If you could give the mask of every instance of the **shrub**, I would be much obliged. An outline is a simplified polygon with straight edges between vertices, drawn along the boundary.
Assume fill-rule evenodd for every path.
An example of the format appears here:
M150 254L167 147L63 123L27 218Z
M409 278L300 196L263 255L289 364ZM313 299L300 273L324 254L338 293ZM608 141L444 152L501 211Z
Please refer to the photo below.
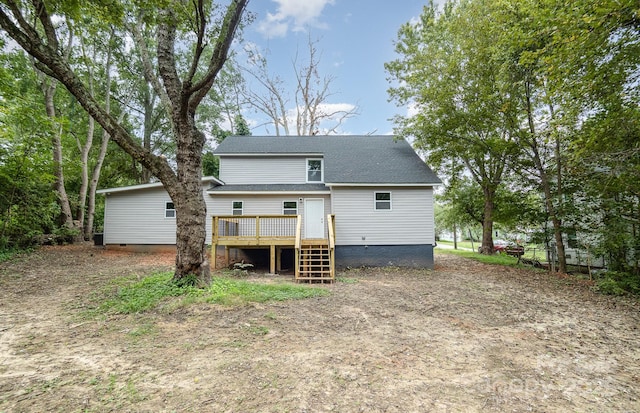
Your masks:
M597 280L596 287L597 291L604 294L615 295L633 294L636 295L640 294L640 278L636 275L626 272L608 271L602 274L601 278Z

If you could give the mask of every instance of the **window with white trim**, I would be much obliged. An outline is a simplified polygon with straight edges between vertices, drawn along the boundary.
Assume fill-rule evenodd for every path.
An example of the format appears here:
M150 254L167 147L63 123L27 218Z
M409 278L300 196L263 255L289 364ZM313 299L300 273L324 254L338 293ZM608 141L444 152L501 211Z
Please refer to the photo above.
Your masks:
M391 210L392 205L391 196L391 192L374 192L374 206L375 210Z
M175 218L176 214L176 212L175 207L173 202L166 202L165 205L165 218Z
M298 214L298 210L297 201L284 201L283 204L283 214L286 215L296 215Z
M306 166L307 174L307 182L323 182L323 159L307 159L307 168Z
M232 204L232 215L243 215L243 201L233 201Z

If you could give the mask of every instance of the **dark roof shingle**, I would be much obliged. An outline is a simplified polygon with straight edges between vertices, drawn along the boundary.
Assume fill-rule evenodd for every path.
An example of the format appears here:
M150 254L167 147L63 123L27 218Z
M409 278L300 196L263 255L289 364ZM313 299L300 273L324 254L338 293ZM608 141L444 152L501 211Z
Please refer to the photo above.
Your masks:
M222 156L237 155L257 156L266 155L322 155L324 162L324 181L329 184L440 184L441 180L435 174L415 152L411 146L403 139L396 139L392 136L335 136L286 136L282 137L264 136L229 136L215 149L215 154Z

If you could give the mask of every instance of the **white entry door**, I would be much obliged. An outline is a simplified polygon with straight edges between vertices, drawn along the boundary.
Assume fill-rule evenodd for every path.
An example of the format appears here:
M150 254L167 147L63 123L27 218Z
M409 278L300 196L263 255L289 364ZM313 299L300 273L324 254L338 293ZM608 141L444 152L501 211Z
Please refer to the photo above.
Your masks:
M305 226L305 239L317 239L325 237L324 224L324 199L305 199L304 204L304 208L305 218L304 222Z

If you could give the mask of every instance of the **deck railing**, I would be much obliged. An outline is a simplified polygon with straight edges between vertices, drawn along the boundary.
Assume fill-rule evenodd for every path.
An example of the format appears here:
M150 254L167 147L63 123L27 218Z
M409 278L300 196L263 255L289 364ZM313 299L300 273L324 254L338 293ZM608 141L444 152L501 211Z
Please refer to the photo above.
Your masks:
M213 243L220 244L226 241L240 241L244 240L255 245L261 245L261 241L279 239L284 242L290 240L293 245L295 239L297 223L300 218L296 215L273 215L265 216L232 215L228 216L213 216Z
M218 245L227 247L244 248L253 248L270 247L270 270L273 274L276 269L276 262L281 262L280 253L283 248L293 247L295 258L295 278L299 279L301 268L301 259L307 264L303 280L333 280L335 276L335 217L332 213L327 218L327 240L318 239L304 240L302 236L302 219L300 215L282 215L254 216L242 215L214 216L212 231L212 264L216 269L216 249ZM228 248L225 248L225 262L229 264Z

